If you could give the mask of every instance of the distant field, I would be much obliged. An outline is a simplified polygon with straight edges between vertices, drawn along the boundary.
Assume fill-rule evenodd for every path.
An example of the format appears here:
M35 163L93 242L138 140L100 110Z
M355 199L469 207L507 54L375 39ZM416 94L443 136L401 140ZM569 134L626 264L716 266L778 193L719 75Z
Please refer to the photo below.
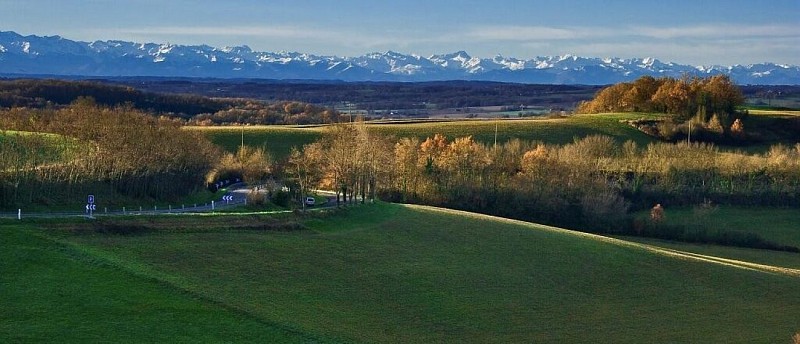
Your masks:
M0 227L4 236L15 239L2 242L3 267L1 296L0 339L12 338L21 329L29 336L58 335L56 324L80 324L82 330L65 341L79 341L130 328L128 340L137 341L158 340L157 334L185 334L185 341L196 339L183 324L224 328L203 341L226 341L231 332L255 337L275 335L272 329L293 329L322 341L391 342L601 342L630 343L653 342L787 342L796 331L800 317L800 272L768 272L696 259L588 235L472 214L412 206L378 204L305 220L306 230L288 231L230 230L223 228L181 230L181 220L175 221L175 230L161 229L131 235L47 233L63 246L36 236L47 223ZM200 312L194 322L189 315L204 304L235 311L243 316L242 324L226 325L236 315ZM55 309L44 316L23 306L27 303ZM117 285L133 286L124 297ZM166 319L164 308L175 308ZM147 331L158 322L160 326L151 333Z
M800 110L760 110L752 109L747 112L752 115L757 115L778 116L800 116Z
M322 129L314 127L310 128L283 126L248 126L246 127L186 127L190 130L197 130L203 133L213 143L230 152L235 152L242 143L242 133L244 136L244 144L248 146L263 148L272 153L274 157L279 159L287 157L292 147L298 147L315 141L322 136Z
M405 137L416 136L422 139L440 133L451 139L455 137L470 136L481 142L490 143L494 142L495 126L497 129L497 137L499 144L514 139L518 139L556 144L570 143L577 137L583 137L595 134L601 134L611 136L621 142L632 140L640 144L652 142L651 138L632 127L619 121L653 116L640 114L602 114L600 115L577 115L559 119L484 120L480 121L463 121L428 123L396 124L377 124L369 127L383 134Z
M575 137L583 137L594 134L601 134L611 136L622 142L630 139L642 145L654 141L651 137L620 121L655 116L644 114L601 114L599 115L578 115L560 119L525 119L503 120L447 121L434 122L379 124L370 124L369 128L383 134L401 137L416 137L424 139L438 133L445 135L450 139L471 135L477 140L488 144L494 142L496 127L499 144L513 139L538 140L546 143L561 144L572 142ZM260 126L256 127L244 127L244 141L246 145L260 147L265 146L277 157L286 157L292 146L300 146L318 139L324 131L324 127L305 127ZM198 130L204 133L211 141L229 151L235 151L241 144L242 127L189 127L188 130Z

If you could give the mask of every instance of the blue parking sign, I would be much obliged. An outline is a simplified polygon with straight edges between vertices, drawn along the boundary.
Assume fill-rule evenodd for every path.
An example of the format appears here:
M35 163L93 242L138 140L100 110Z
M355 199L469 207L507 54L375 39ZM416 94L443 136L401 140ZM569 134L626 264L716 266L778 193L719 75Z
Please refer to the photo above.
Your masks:
M94 195L88 195L88 204L94 204Z

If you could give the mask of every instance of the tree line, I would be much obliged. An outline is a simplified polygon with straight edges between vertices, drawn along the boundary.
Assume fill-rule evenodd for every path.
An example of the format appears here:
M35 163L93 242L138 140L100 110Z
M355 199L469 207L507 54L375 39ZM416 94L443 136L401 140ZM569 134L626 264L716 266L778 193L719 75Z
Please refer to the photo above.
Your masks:
M170 119L178 123L194 125L270 124L311 124L334 123L338 121L339 113L335 110L296 101L279 101L269 102L239 98L213 98L197 95L144 92L130 86L114 85L90 81L24 80L0 80L0 108L29 108L42 109L66 106L81 98L92 98L96 104L108 107L124 106L129 104L133 108L158 116Z
M440 134L426 139L381 137L370 132L364 124L334 125L322 140L293 151L287 165L287 177L296 182L304 192L319 187L337 191L339 202L362 202L377 198L392 201L428 204L484 213L594 232L613 232L657 236L666 236L657 226L644 226L634 220L633 212L661 204L666 207L714 204L800 206L800 145L792 146L777 145L764 155L720 151L715 145L700 143L652 143L642 147L631 141L620 144L607 136L589 136L565 145L555 145L517 140L497 145L485 145L468 136L449 140ZM687 233L672 233L674 239L723 242L722 234L715 232L689 238Z

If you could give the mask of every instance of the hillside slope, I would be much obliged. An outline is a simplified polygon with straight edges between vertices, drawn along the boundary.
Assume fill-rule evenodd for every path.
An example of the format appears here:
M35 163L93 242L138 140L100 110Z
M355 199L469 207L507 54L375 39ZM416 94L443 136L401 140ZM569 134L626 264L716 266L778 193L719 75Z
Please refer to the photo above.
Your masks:
M694 255L522 222L427 207L383 204L355 208L333 215L317 215L304 221L309 230L272 232L268 231L184 228L177 219L174 230L155 230L132 235L50 233L124 271L133 271L164 284L243 313L259 321L333 340L377 342L714 342L786 342L797 329L800 312L800 271ZM25 324L36 319L15 319Z

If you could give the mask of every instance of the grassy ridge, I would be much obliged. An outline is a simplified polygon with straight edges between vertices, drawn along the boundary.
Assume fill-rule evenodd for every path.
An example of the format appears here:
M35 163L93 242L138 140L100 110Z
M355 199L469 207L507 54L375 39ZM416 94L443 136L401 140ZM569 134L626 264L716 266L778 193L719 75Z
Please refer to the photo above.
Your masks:
M560 119L537 119L486 121L455 121L424 123L371 124L369 128L382 134L400 137L416 137L424 139L438 133L452 138L472 135L477 140L488 144L494 142L495 129L497 125L497 139L500 144L512 139L537 140L547 143L560 144L572 142L574 138L595 134L601 134L611 136L622 142L630 139L642 145L652 142L651 138L621 121L656 116L643 114L603 114L599 115L578 115ZM229 151L234 151L241 145L243 129L245 144L250 146L265 147L279 158L287 156L290 148L313 142L322 135L325 127L298 127L263 126L257 127L191 127L187 130L197 130L202 132L214 143Z
M0 342L11 342L225 342L230 341L305 342L307 338L204 300L153 280L133 275L79 249L59 244L34 234L22 225L3 225L0 230L0 305Z
M784 342L795 332L800 313L800 292L797 278L674 258L636 247L621 246L583 236L548 230L538 226L397 205L378 205L355 209L338 215L307 221L310 230L285 232L224 231L208 232L163 231L134 236L82 235L68 239L129 264L143 264L163 274L180 277L188 290L244 311L256 318L308 332L348 340L376 342L430 342L453 341L494 342Z

